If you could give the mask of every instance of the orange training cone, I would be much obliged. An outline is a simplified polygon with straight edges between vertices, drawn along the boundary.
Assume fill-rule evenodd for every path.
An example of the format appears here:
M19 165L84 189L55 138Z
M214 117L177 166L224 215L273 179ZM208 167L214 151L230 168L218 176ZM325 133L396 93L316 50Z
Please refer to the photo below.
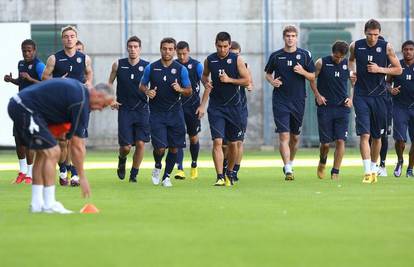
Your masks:
M85 205L80 211L80 213L90 214L93 213L99 213L99 211L96 207L95 205L88 203L89 204L85 204Z

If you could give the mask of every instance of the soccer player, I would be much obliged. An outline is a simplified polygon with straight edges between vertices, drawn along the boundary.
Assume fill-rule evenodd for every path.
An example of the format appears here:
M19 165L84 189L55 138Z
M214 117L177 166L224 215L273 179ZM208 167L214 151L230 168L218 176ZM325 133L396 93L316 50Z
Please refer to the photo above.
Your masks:
M274 119L276 126L276 131L279 135L279 149L284 165L283 169L285 176L285 181L294 180L293 167L294 158L298 147L300 131L304 114L306 93L305 88L305 80L311 81L315 79L315 67L310 52L297 47L298 30L295 26L289 25L284 28L283 33L283 37L285 44L283 48L271 54L265 68L266 80L274 87L273 92L273 109Z
M127 45L128 57L120 59L112 64L112 69L110 74L108 83L112 88L115 78L117 81L117 88L116 92L117 100L110 106L118 110L118 136L119 150L117 175L122 181L125 177L125 165L127 158L132 146L135 146L135 151L133 157L133 161L129 179L130 182L137 182L136 178L139 172L139 167L142 161L144 153L144 147L145 143L150 141L149 112L149 108L146 95L138 89L140 82L144 72L145 67L150 63L140 58L141 48L141 40L136 36L132 36L127 41Z
M18 70L19 74L17 78L12 78L12 73L4 76L4 82L10 82L18 86L19 91L33 84L40 82L43 71L45 67L44 63L36 57L36 45L34 41L30 39L26 39L21 43L21 48L23 59L18 62ZM19 172L15 182L17 184L24 182L29 185L32 181L32 174L34 151L30 151L23 143L16 134L16 130L13 126L13 133L15 138L16 152L19 162Z
M172 187L170 176L176 162L177 154L177 148L182 148L186 146L185 137L185 126L184 115L181 103L181 95L188 97L192 94L191 83L188 76L188 72L186 68L174 60L176 49L176 41L172 38L165 38L161 40L160 47L161 59L151 63L145 67L144 74L141 81L140 90L149 97L150 115L151 140L154 149L153 153L155 164L152 174L152 183L157 186L160 182L160 174L162 166L161 162L167 147L168 151L166 159L166 164L161 184L166 187Z
M389 89L393 99L393 137L395 141L395 147L398 159L394 172L394 177L400 177L402 173L403 163L403 153L405 148L405 144L407 140L407 129L412 143L414 139L414 42L411 40L403 42L402 47L403 59L400 61L403 71L401 75L397 75L391 76L389 80L394 82L394 86ZM409 153L409 161L406 176L413 178L414 152L414 147L412 144Z
M184 41L177 42L177 62L186 67L187 71L188 71L192 89L192 95L188 97L183 97L181 98L187 134L188 134L190 142L190 152L192 161L191 164L191 171L190 178L195 180L198 176L197 161L200 148L198 133L199 133L201 129L200 120L195 112L200 104L200 82L203 70L202 64L198 61L190 57L190 51L189 44ZM176 179L185 179L185 174L183 168L183 161L184 153L182 148L178 148L177 157L177 165L178 171L175 176Z
M245 63L247 69L249 74L249 84L247 87L243 86L240 86L240 97L242 109L241 115L242 119L243 139L237 142L238 152L233 170L234 173L233 180L237 182L239 180L238 175L243 154L244 148L243 144L246 131L247 127L248 115L248 108L247 101L246 88L250 93L253 88L253 84L252 75L247 63ZM241 51L241 47L239 43L235 41L231 42L230 52L240 56ZM225 159L225 165L227 165L227 151L224 151ZM226 166L225 167L226 170Z
M318 59L315 63L315 77L317 77L317 85L315 80L311 81L310 84L316 99L318 122L320 145L320 159L317 171L317 176L322 180L325 175L325 169L330 143L335 142L336 147L335 151L333 168L331 170L331 179L336 180L339 178L339 172L345 149L345 142L347 137L350 109L352 106L352 100L348 95L348 80L350 76L348 68L348 61L345 57L348 52L349 47L347 43L342 41L337 41L333 44L331 55Z
M364 168L364 174L363 183L373 183L377 182L377 174L378 170L377 165L381 144L381 134L386 131L387 117L386 94L386 88L385 75L400 75L402 71L401 66L390 43L378 38L381 32L381 26L379 22L373 19L366 22L364 30L366 37L351 43L350 47L349 68L351 74L356 80L354 91L353 104L355 108L356 120L356 132L360 137L360 150ZM370 135L372 138L372 143L370 147L369 143Z
M77 40L76 45L76 49L77 51L85 54L85 47L83 43L79 40Z
M72 212L64 208L62 204L55 199L55 167L59 157L60 149L55 138L49 129L50 125L61 125L67 123L71 125L67 138L72 140L71 146L73 161L79 172L81 189L83 197L89 197L90 193L89 184L84 172L83 164L85 156L85 140L90 110L100 110L111 103L114 99L106 93L92 89L88 90L84 85L73 79L52 79L31 86L14 96L10 101L8 107L8 112L15 124L17 134L25 146L36 151L33 173L32 198L30 208L30 212L60 213L64 214Z
M73 78L83 83L90 88L92 84L93 75L91 61L90 57L78 51L77 50L77 29L73 26L67 26L61 29L61 34L63 49L50 56L47 60L46 67L42 76L43 81L52 77L56 78L59 77ZM60 140L59 144L61 148L61 156L59 161L60 177L59 181L61 185L65 186L69 184L68 179L68 171L71 171L71 178L70 185L75 186L79 186L79 179L76 168L70 165L70 162L66 162L68 147L68 140Z
M225 32L219 32L216 36L215 44L216 48L216 52L209 55L204 62L204 68L202 78L202 82L205 88L199 108L196 111L200 119L204 114L207 100L209 99L208 113L208 117L213 144L213 149L212 154L217 176L215 186L229 186L233 185L233 179L234 175L233 170L238 153L237 142L243 140L242 118L241 114L242 108L239 91L239 86L249 86L249 73L242 58L235 54L230 52L231 42L231 37L229 33ZM223 164L224 156L222 148L224 139L228 140L228 165L226 173L223 173Z

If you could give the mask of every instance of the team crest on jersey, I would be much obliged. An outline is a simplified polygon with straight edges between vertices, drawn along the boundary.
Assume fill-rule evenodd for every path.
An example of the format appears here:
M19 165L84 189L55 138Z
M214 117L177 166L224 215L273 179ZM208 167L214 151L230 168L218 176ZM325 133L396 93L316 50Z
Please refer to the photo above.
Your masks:
M138 68L141 73L144 69L144 67L143 66L139 66L139 68Z
M232 64L232 59L230 57L228 60L227 58L227 63L230 64Z
M29 70L31 70L33 66L31 63L28 67Z
M377 47L376 50L377 53L381 53L382 50L381 47Z
M178 71L174 68L172 68L171 71L172 74L176 74L177 72Z
M342 66L343 70L347 70L348 66L347 68L347 65L343 64L345 65Z
M297 60L300 60L301 59L301 55L299 54L297 54L296 57Z
M188 67L188 69L192 69L192 64L189 64Z
M78 56L76 60L78 62L76 63L81 63L82 61L83 60L79 57Z

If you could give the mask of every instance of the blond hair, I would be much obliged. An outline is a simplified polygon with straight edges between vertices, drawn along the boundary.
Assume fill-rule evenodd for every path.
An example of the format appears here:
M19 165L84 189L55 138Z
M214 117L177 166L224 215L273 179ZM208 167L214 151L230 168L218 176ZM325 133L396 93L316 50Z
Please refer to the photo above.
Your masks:
M78 33L76 27L71 25L70 25L63 27L61 30L61 36L63 37L64 32L68 31L70 30L75 32L76 36L77 36Z

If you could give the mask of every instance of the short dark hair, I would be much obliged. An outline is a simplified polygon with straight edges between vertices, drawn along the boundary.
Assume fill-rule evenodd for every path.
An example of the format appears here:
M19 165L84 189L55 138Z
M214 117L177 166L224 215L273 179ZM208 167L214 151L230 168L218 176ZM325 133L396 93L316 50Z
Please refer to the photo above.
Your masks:
M412 45L410 46L414 46L414 41L410 40L405 41L402 45L402 50L407 46Z
M179 41L177 44L177 49L183 49L187 48L189 51L189 44L185 41Z
M339 53L343 55L346 55L348 53L349 47L348 43L344 41L338 40L340 41L336 41L332 46L332 53Z
M140 45L138 46L141 47L141 40L136 36L131 36L127 41L127 47L130 41L131 42L136 42Z
M31 39L25 39L21 44L21 48L23 48L23 46L29 45L33 47L34 50L36 50L36 43Z
M287 35L286 34L286 33L291 32L297 33L295 34L298 35L298 29L293 25L288 25L284 27L283 32L283 36Z
M227 32L220 32L216 35L216 39L215 41L216 45L219 41L225 42L223 41L228 41L230 45L231 43L231 37L229 33Z
M163 38L160 43L160 48L162 48L162 46L164 43L168 43L172 44L170 43L174 44L174 49L178 48L177 47L177 44L175 39L171 37L165 37L167 38Z
M235 41L233 41L232 40L230 49L235 50L239 50L241 53L241 47L239 43Z
M381 33L381 27L380 23L376 20L375 19L371 19L369 20L365 23L364 32L365 32L369 29L378 29Z

